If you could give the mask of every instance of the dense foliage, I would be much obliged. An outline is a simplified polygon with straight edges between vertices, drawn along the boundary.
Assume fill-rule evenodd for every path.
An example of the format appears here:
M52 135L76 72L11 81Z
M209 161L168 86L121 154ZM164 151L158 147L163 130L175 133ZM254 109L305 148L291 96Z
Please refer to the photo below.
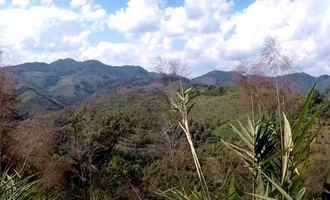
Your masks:
M279 159L262 166L263 161L272 156L281 145L276 135L281 132L287 119L293 129L299 118L305 97L280 90L283 99L294 100L294 103L282 104L287 118L276 118L276 102L273 98L276 92L271 84L261 85L259 81L246 83L242 82L238 85L218 86L207 86L196 84L189 92L191 98L186 118L188 130L205 178L204 186L196 172L196 163L191 154L191 145L186 141L187 129L182 129L182 113L175 111L167 97L173 89L171 83L155 87L124 89L120 92L99 94L75 106L61 105L45 112L43 109L35 110L29 115L19 116L16 111L15 95L8 90L1 89L0 101L7 102L1 104L0 108L7 111L8 115L1 115L2 129L1 147L2 153L1 157L2 174L7 174L0 184L14 176L18 186L23 185L22 194L27 199L37 199L58 197L58 199L162 199L170 197L165 191L172 189L177 199L228 199L251 198L246 192L256 191L256 184L250 184L260 178L257 174L253 174L243 161L227 146L234 143L238 148L245 143L232 127L241 127L237 131L247 132L242 129L248 122L247 114L255 111L252 120L256 129L255 152L262 152L256 156L256 162L267 175L280 182ZM305 113L304 124L317 110L320 119L315 126L310 126L311 130L303 132L307 138L318 135L314 149L307 152L310 156L303 164L307 166L303 178L293 173L284 180L283 186L289 185L299 177L299 184L287 188L290 195L297 193L296 188L306 187L305 198L321 198L322 191L329 160L323 156L330 152L329 121L329 97L321 91L312 97L309 111ZM251 88L264 98L254 100L256 107L251 111L249 99ZM290 162L296 162L295 158L306 153L301 148L288 155ZM44 95L45 102L53 101L59 103L58 99ZM205 184L210 196L205 198L205 188ZM275 197L280 193L274 192L268 196ZM36 103L24 104L31 106Z

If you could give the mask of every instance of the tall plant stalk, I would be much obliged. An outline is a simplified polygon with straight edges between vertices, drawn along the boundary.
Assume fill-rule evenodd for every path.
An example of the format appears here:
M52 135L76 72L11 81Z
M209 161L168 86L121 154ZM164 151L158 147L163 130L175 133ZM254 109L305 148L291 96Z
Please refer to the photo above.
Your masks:
M180 92L174 91L174 89L170 97L170 102L174 109L180 114L181 118L181 122L179 122L179 125L184 132L189 145L194 162L199 179L202 184L202 189L203 187L204 192L209 200L211 199L207 184L204 176L203 173L201 165L195 149L192 137L189 126L189 121L188 114L193 106L193 105L189 96L189 91L192 89L190 88L184 91L182 83L180 80Z

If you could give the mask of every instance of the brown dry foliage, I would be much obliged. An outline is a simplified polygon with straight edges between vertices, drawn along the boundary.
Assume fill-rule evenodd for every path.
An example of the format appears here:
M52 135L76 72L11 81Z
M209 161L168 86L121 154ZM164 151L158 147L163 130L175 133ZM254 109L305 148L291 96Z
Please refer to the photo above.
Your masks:
M260 113L264 112L271 113L277 109L278 105L277 98L280 98L280 100L282 111L285 111L289 116L294 115L297 113L300 107L301 98L292 85L288 83L280 87L280 96L278 96L275 83L271 79L271 78L258 75L252 75L246 76L238 75L237 78L237 82L239 86L240 92L240 99L241 103L246 110L250 112Z
M45 193L48 191L60 190L66 187L66 175L70 170L70 162L63 160L55 160L53 157L53 151L55 143L59 139L61 132L52 127L48 120L44 119L28 119L18 123L17 125L9 130L4 136L2 142L6 157L6 161L11 167L15 167L17 169L22 169L22 172L30 171L35 171L40 179L41 188Z
M41 121L34 119L29 119L19 123L16 127L15 127L8 131L5 138L6 142L5 146L8 154L12 157L22 161L27 161L33 163L37 169L41 169L45 168L46 162L51 157L52 147L52 140L51 135L52 131L47 126L45 121Z
M276 90L274 86L264 77L260 76L239 76L238 75L237 80L240 90L240 100L244 108L249 111L256 111L256 109L260 109L269 111L277 107L277 103L276 98L274 98L276 95Z
M301 100L296 89L294 81L279 76L291 71L293 67L292 62L289 57L284 54L283 53L279 45L275 39L268 36L265 40L265 45L258 59L250 63L247 59L240 59L240 63L237 67L237 80L240 90L240 99L244 108L248 111L252 111L255 113L263 113L265 112L269 114L280 108L281 112L285 112L289 117L295 115L299 110Z
M13 119L14 114L16 110L16 103L15 93L12 80L11 77L11 72L7 69L0 69L0 133L2 133Z

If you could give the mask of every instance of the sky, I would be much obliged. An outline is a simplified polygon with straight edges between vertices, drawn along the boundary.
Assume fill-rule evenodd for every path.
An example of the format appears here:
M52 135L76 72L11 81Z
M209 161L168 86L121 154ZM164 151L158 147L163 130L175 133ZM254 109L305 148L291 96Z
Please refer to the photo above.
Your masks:
M238 58L245 57L252 60L259 55L264 45L264 39L269 36L275 38L283 52L291 58L297 71L302 71L313 75L330 74L330 0L322 0L315 1L309 0L160 0L0 0L0 46L4 52L4 62L14 63L33 62L51 62L58 59L71 58L80 61L95 59L110 65L139 65L149 70L153 70L159 58L168 59L182 59L190 76L196 76L215 69L228 71L236 68Z

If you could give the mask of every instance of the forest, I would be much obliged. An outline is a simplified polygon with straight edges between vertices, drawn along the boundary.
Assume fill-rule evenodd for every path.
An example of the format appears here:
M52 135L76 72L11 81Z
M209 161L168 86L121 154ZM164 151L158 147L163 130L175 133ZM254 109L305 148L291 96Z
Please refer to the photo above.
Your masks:
M17 84L17 71L26 77L28 73L23 71L24 67L8 67L1 69L0 80L0 199L41 199L88 199L92 200L119 199L166 199L185 200L238 199L271 200L330 199L330 84L326 87L315 82L309 85L305 92L297 91L293 80L286 82L280 75L284 74L290 65L289 58L277 51L273 41L268 41L258 59L253 62L242 61L237 68L234 81L222 86L192 82L180 74L182 63L177 60L161 61L158 66L164 70L148 78L143 70L127 67L124 74L131 73L144 78L139 80L132 75L132 79L122 80L118 71L115 78L103 85L102 93L93 96L88 94L97 91L96 86L86 82L63 89L53 90L54 96L48 96L36 86ZM72 91L86 90L82 93L74 93L69 97L58 93ZM42 83L59 82L54 78ZM35 76L27 81L40 80ZM37 69L37 65L30 64L32 68ZM119 85L114 81L121 80ZM108 71L114 76L114 71ZM42 109L46 104L48 109Z

